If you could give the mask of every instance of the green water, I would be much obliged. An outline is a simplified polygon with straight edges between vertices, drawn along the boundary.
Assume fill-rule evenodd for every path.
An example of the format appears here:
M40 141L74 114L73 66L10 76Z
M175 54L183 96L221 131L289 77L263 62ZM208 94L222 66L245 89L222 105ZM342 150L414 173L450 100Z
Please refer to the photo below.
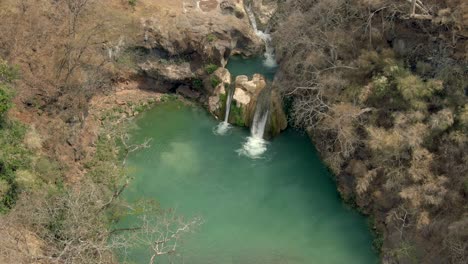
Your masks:
M216 136L211 131L218 123L203 110L197 107L183 105L175 101L162 104L143 114L136 122L139 127L133 134L133 140L140 141L148 137L153 138L152 147L129 156L128 164L134 171L134 180L125 194L127 199L154 198L165 208L177 208L178 213L187 216L203 216L204 224L181 245L181 257L156 263L231 264L354 264L377 263L377 257L371 246L372 237L367 227L365 218L342 204L335 185L307 136L291 130L287 130L271 142L263 159L252 160L237 153L248 134L247 130L233 127L227 136ZM130 254L130 259L136 263L148 263L149 255L145 249L134 249Z
M250 79L253 73L258 73L264 75L266 79L272 81L276 72L277 68L275 67L271 68L264 65L264 58L260 57L244 58L238 55L234 56L231 56L226 67L230 72L233 77L240 75L247 75Z

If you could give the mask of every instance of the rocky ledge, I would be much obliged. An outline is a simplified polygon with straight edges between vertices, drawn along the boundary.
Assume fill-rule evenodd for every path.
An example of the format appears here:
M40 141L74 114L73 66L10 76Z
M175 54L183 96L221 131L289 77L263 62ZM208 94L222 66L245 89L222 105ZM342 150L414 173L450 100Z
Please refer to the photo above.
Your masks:
M262 53L265 44L254 32L244 8L244 0L209 0L199 1L175 0L164 10L164 1L160 3L160 10L151 16L141 18L140 22L142 34L132 49L141 52L137 58L138 72L154 83L154 89L164 92L175 92L193 100L200 100L217 119L224 119L227 96L225 92L229 89L234 89L232 108L229 120L232 124L249 127L253 120L257 99L261 92L270 87L263 75L255 74L250 78L246 76L237 76L235 81L231 80L231 74L224 67L232 54L241 54L245 56L254 56ZM287 121L280 96L273 90L271 96L270 114L265 135L267 137L274 137L287 127ZM263 5L255 2L253 7L258 13L260 24L266 24L276 9L276 5L268 4Z
M250 127L252 124L258 99L261 93L266 89L271 89L270 84L266 80L264 76L259 74L255 74L250 78L244 75L237 76L232 84L231 81L231 75L227 69L223 68L219 68L212 75L222 81L215 87L214 92L208 99L208 110L221 121L225 118L225 113L228 90L234 89L229 119L229 123L241 126ZM282 100L276 91L272 89L270 95L270 110L265 132L265 137L274 137L287 127L287 120L286 115L283 109Z

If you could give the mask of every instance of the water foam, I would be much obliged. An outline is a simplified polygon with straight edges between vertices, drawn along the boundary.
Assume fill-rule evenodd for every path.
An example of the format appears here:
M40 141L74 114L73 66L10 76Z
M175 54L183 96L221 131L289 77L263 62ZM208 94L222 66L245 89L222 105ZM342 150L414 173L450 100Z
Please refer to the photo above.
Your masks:
M237 150L237 154L245 156L254 159L258 159L264 157L262 156L267 150L267 146L268 142L262 138L255 137L253 136L249 136L246 141L243 145L241 149Z
M264 55L265 59L263 63L265 67L273 68L277 67L277 64L274 52L274 49L271 43L271 36L269 33L259 30L256 21L255 16L250 6L249 6L245 8L245 9L251 23L253 29L256 35L264 41L265 45L265 51Z
M247 138L246 142L243 144L242 148L237 151L239 155L243 155L248 157L254 159L262 158L262 156L266 151L268 142L263 139L264 132L268 118L269 111L267 110L262 113L261 105L257 105L257 107L251 129L251 136Z
M213 133L216 135L226 135L227 133L231 128L232 127L228 122L224 121L222 122L221 122L213 129Z
M234 89L229 89L231 90L227 91L227 97L226 104L225 108L226 108L224 121L220 123L215 127L213 132L214 132L215 135L224 135L229 131L232 126L230 125L228 121L229 119L230 111L232 100L234 93Z

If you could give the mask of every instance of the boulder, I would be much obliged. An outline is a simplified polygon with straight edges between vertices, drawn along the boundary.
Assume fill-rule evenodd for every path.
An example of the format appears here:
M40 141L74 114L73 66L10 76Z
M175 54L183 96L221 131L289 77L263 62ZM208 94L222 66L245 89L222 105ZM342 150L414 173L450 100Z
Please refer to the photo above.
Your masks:
M243 19L246 15L244 10L243 9L243 2L241 1L237 1L237 3L233 0L222 0L220 3L220 8L223 14L226 15L233 15L239 19Z
M221 81L213 90L212 95L208 99L208 108L209 112L213 114L217 119L224 118L224 113L223 109L224 109L223 101L221 100L221 96L225 96L226 92L225 87L229 86L231 82L231 74L227 69L220 67L211 75L217 77ZM212 85L210 84L204 84L207 85Z
M240 88L236 87L235 90L233 97L233 101L235 102L238 107L246 109L249 105L251 101L252 95L246 91Z
M215 96L210 96L208 99L208 109L218 120L219 118L219 113L222 107L220 103L221 100L220 99L219 95Z
M260 29L266 28L266 27L273 16L276 12L278 8L278 1L276 0L255 0L250 2L252 2L252 10L254 13L258 21L258 25Z
M239 87L247 91L252 94L254 94L263 89L266 87L266 83L265 79L262 75L258 74L254 74L252 80L249 80L247 76L243 75L237 76L236 79L236 87Z
M226 68L220 67L213 73L222 83L230 85L231 83L231 75L229 71Z
M265 137L272 137L278 135L282 130L286 129L288 123L287 121L286 114L284 113L282 100L280 96L275 90L263 92L267 87L266 79L261 74L253 74L251 81L247 76L243 75L237 76L235 82L231 85L231 89L234 89L233 102L231 106L231 114L229 117L229 123L241 126L251 126L253 119L258 98L262 94L269 96L270 105L269 106L270 110L267 125L265 132ZM224 119L225 101L227 100L221 100L221 96L225 96L225 88L215 88L215 95L209 98L209 110L220 119Z
M223 14L234 14L236 8L236 4L231 0L224 0L222 1L221 1L220 5L221 11L222 9Z
M200 93L191 89L186 85L182 85L177 88L176 93L181 95L185 97L186 98L193 99L197 99L200 97Z
M163 62L157 61L147 61L138 65L141 67L139 68L149 76L153 78L170 82L176 82L187 81L194 77L189 63L188 62L180 63L174 63L168 64Z

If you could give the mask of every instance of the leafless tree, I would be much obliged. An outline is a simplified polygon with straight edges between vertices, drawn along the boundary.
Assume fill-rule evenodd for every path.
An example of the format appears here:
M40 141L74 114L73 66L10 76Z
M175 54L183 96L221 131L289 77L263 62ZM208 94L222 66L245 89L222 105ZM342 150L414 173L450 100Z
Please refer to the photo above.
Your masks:
M146 149L150 147L150 144L152 140L152 138L146 138L143 143L139 144L133 144L129 143L130 137L128 133L122 133L120 136L121 141L124 147L123 151L124 151L123 165L125 165L129 155L132 153L142 149Z
M69 24L70 22L69 30L69 34L73 36L76 32L77 25L80 19L82 14L94 0L66 0L67 9L68 9L70 15L69 16Z
M80 185L75 189L52 195L44 193L36 193L23 196L10 214L0 218L0 233L2 237L0 243L6 243L0 250L0 260L9 259L13 254L25 259L24 263L39 261L47 263L115 263L115 253L126 252L129 248L140 247L146 247L151 253L150 263L154 263L160 256L176 254L184 237L189 233L193 233L202 222L201 218L197 217L187 220L177 215L174 210L163 210L150 201L145 201L143 205L139 205L139 216L131 227L121 227L117 229L109 228L113 222L111 210L130 210L131 215L133 209L118 199L126 185L114 193L110 199L95 183L87 182Z
M411 3L410 16L410 17L418 19L426 19L430 20L434 17L431 15L430 16L429 10L424 6L423 1L419 0L406 0L406 1ZM417 10L423 13L421 14L417 14L416 11Z
M184 237L188 234L195 232L197 229L203 222L202 217L194 217L190 219L186 219L176 214L176 210L159 210L158 208L156 216L153 214L144 214L138 217L138 227L129 237L129 241L132 241L132 244L147 248L151 252L149 262L151 264L156 263L157 259L163 256L175 256L183 242ZM154 213L154 209L146 210Z
M411 217L415 214L406 208L402 205L397 208L391 211L388 216L387 218L387 222L392 223L398 231L400 235L400 239L403 239L405 229L410 227L414 224L411 223Z

